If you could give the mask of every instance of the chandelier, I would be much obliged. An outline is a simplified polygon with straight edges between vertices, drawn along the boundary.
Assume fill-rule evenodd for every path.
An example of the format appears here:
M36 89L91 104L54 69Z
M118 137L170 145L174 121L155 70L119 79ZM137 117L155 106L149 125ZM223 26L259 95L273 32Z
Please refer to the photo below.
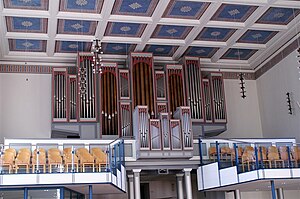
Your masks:
M93 40L93 44L92 47L91 52L93 55L93 61L92 63L93 73L102 73L102 58L101 56L103 53L101 46L101 44L100 40L96 38L96 39Z

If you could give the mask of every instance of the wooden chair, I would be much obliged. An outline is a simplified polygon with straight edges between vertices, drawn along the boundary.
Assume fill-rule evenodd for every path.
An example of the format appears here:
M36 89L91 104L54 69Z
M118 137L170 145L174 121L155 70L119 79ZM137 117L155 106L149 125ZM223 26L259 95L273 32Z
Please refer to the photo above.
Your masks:
M220 156L220 158L225 160L229 160L229 159L231 160L232 149L230 147L226 146L222 147L221 146L220 153L221 158Z
M76 150L76 155L78 156L81 168L81 171L84 172L85 172L85 167L87 166L91 166L93 170L94 173L95 167L95 162L94 158L89 152L86 148L80 148Z
M291 160L292 159L291 156L292 155L288 153L287 146L280 146L279 148L280 158L283 162L282 168L283 167L285 167L285 163L288 163L290 159ZM289 168L290 165L287 164Z
M292 146L291 150L292 154L292 161L296 162L295 163L295 166L298 167L298 164L300 160L300 150L299 146Z
M95 160L96 167L97 167L99 172L101 172L101 166L104 166L102 165L106 166L107 164L107 157L106 153L105 153L100 149L102 148L92 148L91 150L91 154L94 156Z
M62 165L63 162L62 159L60 150L56 148L50 148L52 149L48 149L48 167L49 173L52 173L52 168L53 166L57 166Z
M18 154L15 160L15 173L18 173L18 169L21 167L25 167L26 171L26 173L29 173L30 161L31 153L29 149L27 148L23 148L25 149L20 149L18 152Z
M245 172L245 165L247 165L248 171L251 171L251 167L255 162L254 150L244 150L244 152L242 156L242 164L243 172Z
M277 147L273 146L270 146L268 149L268 154L269 168L273 168L272 167L273 164L271 163L274 163L274 167L277 168L277 162L281 162L283 166L284 163L283 160L280 159L279 154Z
M46 154L44 153L40 153L38 159L39 166L43 166L43 172L46 173ZM37 166L37 154L34 154L32 157L32 173L34 173Z
M231 151L231 157L232 165L233 167L234 163L236 160L235 154L236 152L234 148L232 148ZM243 148L242 147L238 147L237 149L238 155L238 160L241 160L243 152Z
M4 154L1 156L0 160L0 164L4 169L4 167L8 167L8 169L9 175L13 169L14 162L15 158L15 154L12 152L8 150L5 150Z
M73 167L72 166L72 155L74 158L73 163L76 169L76 172L78 172L78 156L77 158L76 154L72 154L72 149L70 148L67 148L63 149L63 160L65 165L66 171L67 172L69 172L69 166Z
M210 147L209 150L209 158L210 160L214 160L215 162L217 155L217 151L216 147Z

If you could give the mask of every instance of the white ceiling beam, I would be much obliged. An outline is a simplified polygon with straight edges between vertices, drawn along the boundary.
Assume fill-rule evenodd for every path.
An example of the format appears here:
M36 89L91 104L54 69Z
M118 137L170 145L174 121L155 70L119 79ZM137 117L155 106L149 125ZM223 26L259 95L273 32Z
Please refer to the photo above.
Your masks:
M57 34L56 33L55 40L64 41L76 41L91 42L94 38L94 36L92 35L85 35L77 34L79 35L73 34L75 35L65 34Z
M101 40L104 35L105 31L108 21L108 20L110 16L111 11L112 13L113 6L115 2L115 0L110 0L108 1L103 1L102 10L102 21L99 22L97 28L96 27L95 37L93 38L97 38Z
M262 24L256 23L252 25L251 28L252 29L259 30L274 31L284 31L288 29L289 28L285 25L269 24Z
M57 17L56 17L59 11L59 1L51 1L51 4L49 1L49 12L51 15L49 19L48 20L48 35L49 39L47 43L46 51L48 56L50 57L54 55L56 42L55 39L57 31L57 26L58 22Z
M41 10L36 10L22 9L12 9L4 8L2 11L3 16L9 16L24 17L28 17L45 18L49 18L50 16L50 8L49 11ZM49 2L49 7L51 6L52 2L52 0L50 4ZM53 1L53 3L57 2L58 1Z
M137 45L135 51L141 51L143 50L150 39L158 23L161 19L163 14L167 7L170 1L170 0L163 0L159 1L152 15L152 23L148 25L147 26L144 31L144 32L141 38L142 43L139 45Z
M200 21L199 20L191 19L187 19L171 18L162 18L159 22L159 24L168 25L177 25L192 26L196 26L200 25Z
M142 43L142 42L141 38L137 37L116 37L108 36L104 36L101 42L105 42L120 43L131 43L138 44Z
M3 1L0 1L0 30L1 28L0 35L0 58L3 58L4 55L8 54L9 50L8 40L5 37L6 33L7 33L5 18L2 14L4 13L2 12L4 7L3 5Z
M165 45L183 46L186 45L185 40L173 39L164 39L156 38L152 38L148 40L147 44Z
M250 43L236 43L232 45L233 48L248 49L265 49L267 48L266 44L262 44Z
M214 41L205 41L199 40L195 40L189 45L192 46L197 46L202 47L200 46L204 47L202 46L209 47L226 47L227 43L226 42Z
M108 20L109 21L121 22L136 23L152 23L152 18L150 17L141 16L119 15L111 15Z
M7 38L14 39L31 39L44 40L48 40L49 38L48 34L46 33L33 33L17 32L7 32L5 37Z
M85 13L78 11L80 12L61 12L61 11L57 14L57 18L62 19L80 20L97 21L101 21L102 19L102 18L101 14L93 13ZM84 18L83 16L84 14Z

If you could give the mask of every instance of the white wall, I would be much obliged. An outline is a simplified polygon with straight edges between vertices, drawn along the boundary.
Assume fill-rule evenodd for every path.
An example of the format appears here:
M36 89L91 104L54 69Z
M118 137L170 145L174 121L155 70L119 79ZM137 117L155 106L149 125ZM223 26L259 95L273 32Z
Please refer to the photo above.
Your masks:
M239 80L226 79L224 80L225 94L227 114L227 130L218 137L225 138L262 138L262 130L260 117L260 113L258 104L257 87L255 80L245 80L246 94L246 98L244 99L241 97Z
M259 97L259 103L261 115L263 135L265 137L275 138L280 137L295 137L299 142L300 138L300 134L299 132L300 126L300 110L296 103L298 101L300 101L300 83L299 76L300 78L299 70L296 68L300 66L297 60L296 55L297 57L296 50L284 59L263 75L257 80L258 93ZM286 92L292 92L293 115L288 115L288 110L286 98Z
M2 73L4 74L0 74L0 104L2 105L0 113L1 124L0 131L0 143L3 142L3 137L10 138L49 138L51 130L51 75L49 74L8 74Z

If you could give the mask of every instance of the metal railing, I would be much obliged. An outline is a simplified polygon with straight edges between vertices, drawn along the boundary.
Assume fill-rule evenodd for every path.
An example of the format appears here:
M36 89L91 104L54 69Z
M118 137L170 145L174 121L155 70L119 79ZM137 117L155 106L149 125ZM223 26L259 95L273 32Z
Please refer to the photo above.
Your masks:
M85 172L111 172L116 175L117 170L121 170L121 165L125 165L124 148L124 143L123 139L117 139L107 144L99 143L100 144L82 142L82 144L72 144L68 143L60 144L53 144L43 143L39 144L23 143L11 143L7 145L0 144L0 175L8 174L41 173L62 173Z

